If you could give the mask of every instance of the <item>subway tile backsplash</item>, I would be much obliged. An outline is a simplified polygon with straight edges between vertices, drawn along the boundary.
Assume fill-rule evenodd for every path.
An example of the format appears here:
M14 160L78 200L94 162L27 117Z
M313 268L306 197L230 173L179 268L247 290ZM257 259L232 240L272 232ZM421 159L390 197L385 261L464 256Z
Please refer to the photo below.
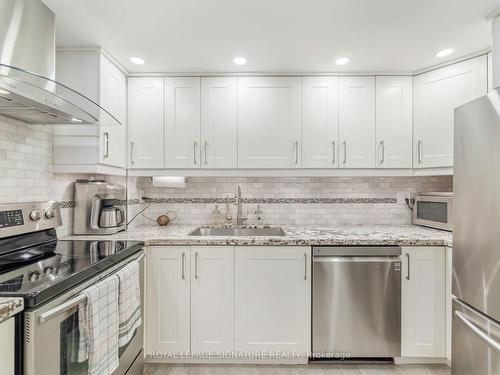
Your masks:
M58 229L58 235L64 235L72 232L73 212L73 182L78 178L87 178L89 175L65 174L54 174L51 169L52 159L52 126L44 125L32 125L0 116L0 203L6 203L40 201L55 200L61 202L61 207L63 226ZM124 184L127 180L123 177L105 177Z
M149 203L149 208L135 219L131 226L153 223L157 216L171 210L178 214L177 222L182 224L201 225L216 222L216 205L223 217L227 214L226 202L228 196L230 200L229 209L233 218L237 210L233 203L235 186L239 184L242 188L243 206L243 213L248 215L250 224L321 226L330 226L346 224L411 224L411 211L407 208L404 198L421 191L452 191L452 176L438 176L434 177L247 177L192 177L187 179L187 187L183 189L158 188L153 186L150 178L128 177L129 199L129 218ZM256 214L258 205L262 214ZM139 203L141 197L147 198Z

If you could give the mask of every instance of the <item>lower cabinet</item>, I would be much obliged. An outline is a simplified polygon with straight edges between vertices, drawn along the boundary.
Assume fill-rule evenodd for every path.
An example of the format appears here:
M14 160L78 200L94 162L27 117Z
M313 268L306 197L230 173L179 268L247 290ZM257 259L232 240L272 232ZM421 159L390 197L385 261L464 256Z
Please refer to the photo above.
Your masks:
M233 351L234 345L234 248L230 246L226 247L204 247L191 247L191 351Z
M310 329L311 289L311 247L271 247L263 246L243 247L221 246L151 246L147 251L146 288L146 356L155 359L177 361L184 352L232 352L236 351L301 352L305 356L310 349L311 337Z
M311 263L309 247L281 247L236 247L235 260L235 347L236 351L265 351L300 352L305 354L310 350L311 340Z
M444 247L403 247L402 252L403 275L402 290L402 357L446 358L446 282L445 278L446 268L446 255Z
M191 319L190 298L190 286L191 282L190 273L190 247L149 247L147 252L146 271L146 342L145 348L147 355L157 352L182 353L190 350L190 323Z

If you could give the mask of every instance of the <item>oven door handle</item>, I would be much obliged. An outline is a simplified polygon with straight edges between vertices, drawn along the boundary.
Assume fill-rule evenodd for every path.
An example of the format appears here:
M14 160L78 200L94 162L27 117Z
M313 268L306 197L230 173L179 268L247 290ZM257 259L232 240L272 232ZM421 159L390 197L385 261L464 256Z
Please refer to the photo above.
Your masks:
M39 318L40 323L42 324L49 320L66 311L86 301L87 297L85 294L79 294L78 296L74 297L50 310L46 311L47 312L41 314ZM143 252L141 255L134 259L139 262L146 256Z

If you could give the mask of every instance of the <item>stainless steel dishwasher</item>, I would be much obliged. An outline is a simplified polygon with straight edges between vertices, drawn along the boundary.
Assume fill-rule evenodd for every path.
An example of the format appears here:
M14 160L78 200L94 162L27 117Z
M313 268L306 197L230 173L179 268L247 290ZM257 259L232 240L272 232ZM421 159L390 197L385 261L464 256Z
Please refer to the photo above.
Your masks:
M381 247L313 247L313 305L312 318L313 330L312 343L313 355L311 359L369 359L388 360L400 356L401 344L401 248L396 246Z

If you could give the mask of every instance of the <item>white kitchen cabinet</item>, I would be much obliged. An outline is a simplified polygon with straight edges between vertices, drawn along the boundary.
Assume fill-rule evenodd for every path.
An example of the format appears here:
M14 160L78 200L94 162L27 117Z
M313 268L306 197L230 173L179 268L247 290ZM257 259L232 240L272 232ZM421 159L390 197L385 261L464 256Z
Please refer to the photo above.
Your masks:
M234 247L228 246L204 246L191 248L191 351L232 351L234 347Z
M199 168L201 164L200 141L200 77L166 77L165 83L165 168Z
M340 152L340 168L375 168L375 77L339 77L339 130Z
M478 57L415 76L413 81L414 95L413 113L414 117L414 126L413 130L414 168L445 167L453 167L453 135L454 113L455 108L487 93L487 56Z
M376 166L379 168L412 168L412 76L376 76Z
M235 251L235 351L261 351L306 352L310 350L311 338L311 258L310 247L240 247L236 246Z
M127 85L125 72L98 48L94 49L61 49L56 52L56 77L58 81L82 93L105 109L93 113L98 119L98 123L94 125L72 124L57 126L53 128L53 170L57 173L99 173L104 171L111 174L125 174L126 160L126 144L127 120L126 112L127 98ZM116 120L122 124L117 125Z
M190 351L190 326L191 322L190 291L191 278L190 247L168 247L154 246L148 248L147 254L146 271L146 340L145 347L147 356L151 356L155 352L166 352L177 353Z
M128 119L129 123L128 132L129 153L128 160L128 167L131 169L139 169L160 168L164 167L164 148L165 143L164 132L164 79L159 77L132 77L128 79Z
M452 333L452 271L452 248L447 246L446 251L446 313L446 357L448 361L451 361Z
M238 79L238 168L300 168L301 112L301 77L244 77Z
M201 168L237 168L237 77L203 77L201 83Z
M445 275L446 271L445 247L403 247L402 252L402 277L402 338L402 357L446 358L446 303L445 290L446 286Z
M338 151L339 147L338 138L338 78L334 77L303 77L303 103L302 138L302 168L333 168L338 167Z
M15 342L16 333L15 330L15 319L16 318L12 317L0 323L0 361L2 373L4 375L15 375L15 361L16 357L15 348L16 347Z

